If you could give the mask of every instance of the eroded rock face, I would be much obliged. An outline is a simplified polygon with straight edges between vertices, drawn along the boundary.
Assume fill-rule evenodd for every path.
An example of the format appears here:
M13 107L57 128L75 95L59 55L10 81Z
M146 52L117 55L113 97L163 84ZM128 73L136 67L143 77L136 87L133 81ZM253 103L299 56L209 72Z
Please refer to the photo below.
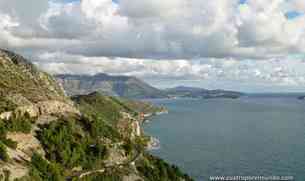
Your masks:
M42 155L43 157L45 154L45 153L39 141L34 135L34 133L29 134L19 133L8 133L7 136L7 138L17 142L18 143L17 146L16 150L24 153L29 156L28 161L30 161L30 157L32 156L33 152L36 152ZM28 157L26 157L22 159L26 159ZM16 159L18 159L17 157Z
M144 179L139 176L135 174L131 174L123 177L123 181L144 181Z
M25 106L21 106L17 108L13 111L5 112L0 114L0 119L4 119L7 120L11 118L14 115L18 117L20 116L21 117L27 114L31 117L37 117L43 115L50 115L54 114L59 115L64 115L68 113L77 114L75 115L80 115L80 113L78 109L77 109L72 105L63 102L57 101L42 101L44 102L39 102L36 104L32 104Z
M133 136L141 136L141 129L140 125L138 121L134 121L132 124L132 130Z
M18 148L14 149L7 147L7 151L9 158L10 156L11 161L7 162L0 163L0 175L4 176L5 175L5 171L9 171L10 175L10 176L9 180L13 180L17 178L20 178L27 175L29 170L25 163L25 161L27 162L31 161L31 157L35 151L43 156L45 155L45 153L38 139L35 137L33 132L29 134L19 133L9 133L7 134L7 138L17 142L17 147Z
M1 163L0 161L0 176L2 176L2 178L5 178L5 171L9 171L10 173L10 175L9 180L12 181L16 179L20 178L28 174L29 170L25 165L18 163Z
M121 111L122 119L118 121L117 127L119 131L124 137L129 138L132 140L134 140L136 137L141 136L142 132L142 129L141 129L139 120L136 119L129 114Z
M57 101L43 101L45 102L40 102L36 104L37 107L39 111L38 114L40 115L55 114L59 114L72 113L80 115L80 113L78 109L77 109L73 106L72 105Z

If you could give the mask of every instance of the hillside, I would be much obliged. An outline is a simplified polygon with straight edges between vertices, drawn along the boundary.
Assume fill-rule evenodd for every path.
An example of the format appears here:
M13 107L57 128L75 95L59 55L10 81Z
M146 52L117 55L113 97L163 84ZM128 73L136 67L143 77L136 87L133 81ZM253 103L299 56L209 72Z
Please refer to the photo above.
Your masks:
M142 111L156 111L160 109L147 109L146 103L130 104L128 100L121 100L117 98L105 96L98 93L93 93L88 95L74 96L73 101L67 97L51 76L39 70L23 57L10 52L0 50L1 87L0 134L0 180L12 180L33 181L51 180L55 181L70 180L84 180L88 181L95 180L123 181L186 180L192 180L175 166L170 165L162 160L149 154L146 150L151 137L145 135L140 126Z
M191 87L180 86L178 87L167 89L164 91L167 93L168 97L183 97L200 98L204 99L219 98L229 98L233 99L238 98L244 95L243 93L234 91L220 90L209 90L201 88Z
M105 74L97 74L92 76L86 75L56 75L57 80L62 84L68 95L73 95L86 94L94 92L99 92L107 95L114 96L118 96L128 98L134 98L138 99L145 98L160 98L165 96L162 91L158 89L153 87L141 80L135 77L127 76L112 76Z

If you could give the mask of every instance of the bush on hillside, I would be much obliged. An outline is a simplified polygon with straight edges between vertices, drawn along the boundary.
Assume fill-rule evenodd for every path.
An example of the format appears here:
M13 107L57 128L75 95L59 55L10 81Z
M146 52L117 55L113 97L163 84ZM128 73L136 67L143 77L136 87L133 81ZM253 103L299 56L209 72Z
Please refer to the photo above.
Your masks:
M9 155L7 153L7 149L5 145L1 142L0 143L0 159L4 161L8 161L9 159Z

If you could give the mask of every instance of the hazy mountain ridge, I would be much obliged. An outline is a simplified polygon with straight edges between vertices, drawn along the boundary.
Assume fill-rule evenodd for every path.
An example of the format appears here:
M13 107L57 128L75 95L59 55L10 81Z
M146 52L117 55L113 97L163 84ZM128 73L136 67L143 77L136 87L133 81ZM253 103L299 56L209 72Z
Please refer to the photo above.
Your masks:
M61 84L69 95L85 94L97 91L98 92L113 96L125 97L134 99L138 99L161 98L171 98L182 97L201 98L205 99L212 98L238 98L244 94L239 92L234 91L218 90L209 90L201 88L180 86L173 88L166 89L162 90L154 87L143 81L135 77L131 76L113 76L105 74L97 74L92 76L88 75L56 75L56 77Z
M165 97L164 93L160 90L154 87L135 77L125 76L111 76L106 74L97 74L92 76L88 75L54 75L57 79L62 85L66 91L68 95L86 94L94 92L98 92L103 93L107 95L113 96L117 96L129 98L135 98L139 99L144 98L160 98Z

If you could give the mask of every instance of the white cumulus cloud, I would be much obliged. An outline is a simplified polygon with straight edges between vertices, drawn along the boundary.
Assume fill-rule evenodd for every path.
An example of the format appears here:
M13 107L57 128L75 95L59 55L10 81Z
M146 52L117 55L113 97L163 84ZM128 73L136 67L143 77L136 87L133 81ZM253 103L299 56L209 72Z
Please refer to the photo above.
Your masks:
M304 64L302 60L305 53L305 18L304 13L305 5L303 0L248 0L241 5L238 0L215 0L211 1L193 0L121 0L116 3L111 0L90 0L74 1L69 3L59 0L31 0L25 1L9 0L0 0L0 42L2 47L14 50L34 59L36 63L45 69L53 73L71 73L92 74L100 72L134 75L149 79L153 77L161 79L212 81L254 82L258 84L266 84L296 86L303 86L305 78L303 72ZM286 17L289 12L295 12L299 15L292 18Z

